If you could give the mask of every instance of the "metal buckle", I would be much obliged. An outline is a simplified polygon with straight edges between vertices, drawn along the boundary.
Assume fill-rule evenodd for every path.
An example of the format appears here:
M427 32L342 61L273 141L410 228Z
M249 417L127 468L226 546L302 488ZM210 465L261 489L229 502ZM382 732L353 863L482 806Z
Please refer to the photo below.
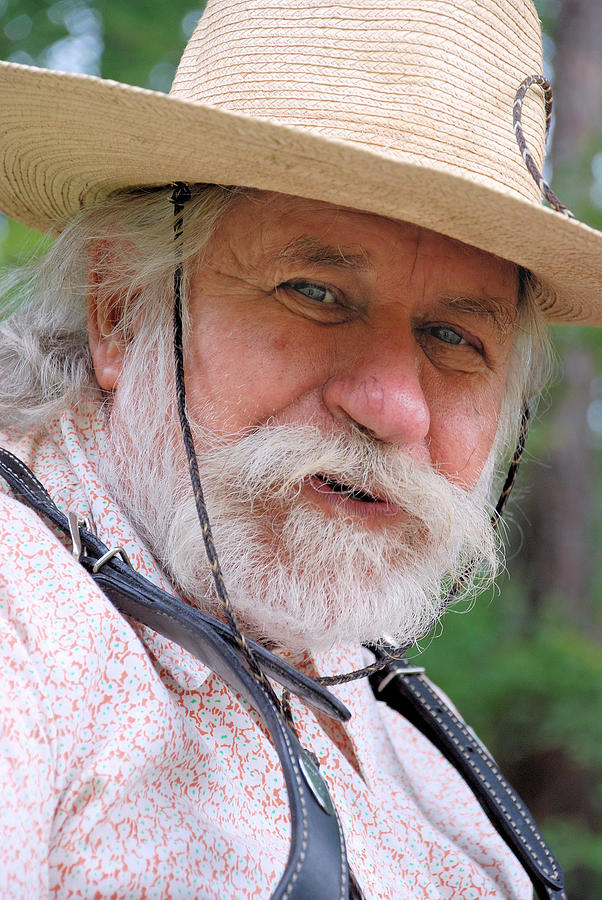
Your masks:
M120 547L116 547L107 551L95 564L92 569L93 574L97 574L101 567L117 554L120 554L125 563L132 568L131 562L124 548Z
M96 535L96 529L94 523L86 517L79 517L76 512L72 510L67 510L67 518L72 545L72 554L77 561L80 560L83 550L80 532L80 528L83 527L92 534Z
M416 675L425 673L425 667L420 667L408 666L406 667L396 667L392 670L382 679L377 688L377 693L381 693L394 677L400 675Z
M96 535L96 529L93 523L86 517L78 517L77 513L72 510L68 510L67 517L72 545L72 554L77 561L81 559L83 548L80 531L81 527ZM107 551L104 555L99 558L92 568L92 572L95 574L112 558L116 555L120 554L125 563L131 567L132 565L125 549L121 547L116 547Z

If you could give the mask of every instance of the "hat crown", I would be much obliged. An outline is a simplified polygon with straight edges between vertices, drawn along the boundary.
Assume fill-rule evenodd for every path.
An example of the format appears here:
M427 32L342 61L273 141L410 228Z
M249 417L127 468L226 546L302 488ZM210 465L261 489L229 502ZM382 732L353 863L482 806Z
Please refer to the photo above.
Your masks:
M446 170L539 203L539 190L528 173L517 146L512 125L512 109L516 90L525 77L542 71L540 24L530 0L380 0L370 8L365 1L300 0L210 0L180 62L171 91L173 96L293 127L364 147L391 158ZM532 154L541 170L545 151L545 115L542 95L533 89L523 106L523 128Z

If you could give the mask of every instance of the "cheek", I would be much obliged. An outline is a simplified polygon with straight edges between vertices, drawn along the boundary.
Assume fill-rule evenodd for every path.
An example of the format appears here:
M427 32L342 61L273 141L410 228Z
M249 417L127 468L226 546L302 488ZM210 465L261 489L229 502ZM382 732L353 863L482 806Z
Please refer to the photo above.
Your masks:
M324 366L315 345L305 339L303 327L276 327L259 316L229 321L223 316L205 312L186 348L185 363L189 407L198 422L221 432L236 431L265 422L270 417L276 415L316 387L321 377Z
M453 482L471 489L476 484L493 445L496 433L504 389L493 379L492 383L473 389L465 385L463 390L438 391L430 405L431 411L430 451L432 462Z

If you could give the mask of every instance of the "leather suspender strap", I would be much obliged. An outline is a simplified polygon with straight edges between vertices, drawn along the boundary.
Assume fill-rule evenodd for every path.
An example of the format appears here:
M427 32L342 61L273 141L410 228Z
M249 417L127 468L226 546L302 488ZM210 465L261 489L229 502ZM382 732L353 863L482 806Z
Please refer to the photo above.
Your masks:
M406 718L426 736L458 771L470 787L492 824L522 863L530 878L537 896L541 900L566 900L562 869L541 836L531 815L524 803L504 778L492 757L473 732L455 713L421 673L423 670L414 668L407 659L402 658L370 677L371 686L376 697ZM383 652L371 647L372 652L379 658L384 658Z
M244 665L231 632L226 625L158 589L121 560L90 532L78 525L77 534L81 544L80 562L119 610L185 647L246 699L262 717L270 733L282 765L287 786L292 823L292 843L287 868L273 896L274 900L332 900L349 898L349 876L343 836L333 803L311 756L303 749L265 690ZM400 659L369 678L376 697L405 717L428 738L464 778L494 826L524 866L540 900L566 900L561 868L542 838L527 808L501 775L496 764L482 744L425 679L406 660ZM350 717L346 708L323 688L256 643L249 641L268 674L310 705L343 722ZM0 474L26 503L50 520L66 534L72 534L67 517L60 512L42 485L22 462L7 451L0 448ZM384 652L371 648L377 657L384 658Z
M186 631L189 623L209 638L215 634L235 649L237 645L227 625L161 590L117 557L118 550L110 551L100 539L80 524L78 530L82 545L79 561L103 590L121 611L141 621L146 609L158 622L162 617L166 620L159 628L154 625L148 626L188 649ZM339 721L348 721L351 715L345 705L318 683L252 640L246 639L269 676L312 707ZM31 471L17 457L0 447L0 475L26 504L47 518L67 536L71 534L68 519L58 508L48 493ZM112 558L103 563L98 562L110 552Z
M281 764L287 789L291 818L291 846L286 868L272 896L276 900L349 900L349 874L343 833L334 804L312 756L305 751L262 685L248 670L224 625L155 587L121 560L87 529L79 527L77 536L82 545L79 561L119 610L180 644L217 674L258 712L270 734ZM68 519L56 506L41 484L23 463L7 451L0 449L0 474L26 503L45 516L67 535L71 534ZM342 721L350 717L347 709L325 690L261 648L261 660L272 675L313 705Z

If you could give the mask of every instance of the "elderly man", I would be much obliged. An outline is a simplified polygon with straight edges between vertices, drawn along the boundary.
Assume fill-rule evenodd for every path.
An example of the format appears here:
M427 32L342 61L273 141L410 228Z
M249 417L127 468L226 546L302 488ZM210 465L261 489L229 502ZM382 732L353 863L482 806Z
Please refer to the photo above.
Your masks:
M2 467L9 495L1 495L2 722L1 895L8 897L303 898L527 898L534 880L540 897L564 897L558 866L483 749L411 666L396 673L389 662L427 630L451 600L492 578L498 554L490 517L512 449L519 442L493 523L512 484L532 400L547 375L546 320L599 324L602 236L572 219L540 177L550 90L541 73L539 23L527 0L487 0L476 9L446 0L391 0L384 5L212 0L186 49L169 97L100 80L3 64L1 207L22 222L60 234L47 256L10 288L19 301L0 331ZM376 700L363 674L371 674L379 697L401 684L392 709ZM540 187L556 209L540 207ZM318 684L339 685L333 699Z

